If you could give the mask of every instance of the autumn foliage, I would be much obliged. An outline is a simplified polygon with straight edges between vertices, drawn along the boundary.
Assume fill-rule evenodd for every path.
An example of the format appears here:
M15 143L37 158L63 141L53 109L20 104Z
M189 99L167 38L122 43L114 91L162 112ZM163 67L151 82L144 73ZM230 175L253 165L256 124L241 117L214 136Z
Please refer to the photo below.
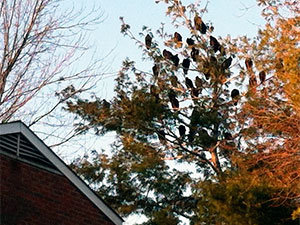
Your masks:
M77 129L83 131L94 129L96 134L102 135L112 131L117 135L111 154L95 152L88 160L76 160L72 165L75 170L81 174L103 194L107 196L107 200L123 214L139 213L147 216L150 220L143 224L166 224L166 217L169 224L178 224L183 217L187 219L193 224L296 224L299 204L300 147L299 81L299 7L296 1L258 1L266 21L264 29L259 30L257 37L251 40L245 36L235 39L215 37L212 24L202 20L202 16L207 10L194 3L186 7L178 0L158 1L166 2L168 6L167 13L175 27L173 32L169 33L162 27L155 32L145 26L140 38L131 33L129 25L121 18L122 26L120 31L133 40L143 51L145 60L149 61L149 68L141 68L132 60L126 58L116 80L115 95L111 100L98 99L94 101L75 98L68 102L68 110L80 116L85 121L78 124ZM177 27L186 28L185 33L178 33Z

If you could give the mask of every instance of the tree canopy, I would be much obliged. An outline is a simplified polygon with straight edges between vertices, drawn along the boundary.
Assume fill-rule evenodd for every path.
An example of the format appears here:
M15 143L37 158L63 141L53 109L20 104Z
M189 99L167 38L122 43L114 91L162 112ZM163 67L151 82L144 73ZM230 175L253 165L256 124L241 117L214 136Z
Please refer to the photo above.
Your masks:
M245 36L236 39L215 37L212 24L202 19L206 9L197 4L183 5L179 0L157 1L164 2L168 5L167 13L175 28L170 34L163 26L155 31L145 26L137 38L131 31L129 26L122 17L121 32L133 40L142 49L145 60L149 62L150 67L141 69L131 58L125 60L116 80L115 95L111 100L99 99L93 100L76 97L67 103L67 109L85 120L76 127L81 131L93 129L98 136L114 131L117 137L110 154L94 151L89 160L74 161L72 167L90 183L123 215L138 213L145 215L150 219L145 224L178 224L183 217L188 219L191 224L296 224L295 219L298 215L296 210L299 205L299 178L300 164L299 131L299 32L299 9L296 1L258 1L267 24L252 41ZM179 28L186 31L179 32Z

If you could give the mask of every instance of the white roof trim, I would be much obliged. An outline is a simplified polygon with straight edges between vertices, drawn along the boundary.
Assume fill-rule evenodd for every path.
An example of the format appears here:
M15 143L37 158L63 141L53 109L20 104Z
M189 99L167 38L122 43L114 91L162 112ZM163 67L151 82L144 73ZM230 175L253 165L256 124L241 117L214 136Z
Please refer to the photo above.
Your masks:
M123 219L114 211L110 208L89 188L87 184L76 175L57 155L42 141L25 125L21 121L14 122L5 124L0 124L0 135L15 133L21 133L52 163L57 167L60 172L64 175L83 193L113 222L117 225L121 225L123 223Z

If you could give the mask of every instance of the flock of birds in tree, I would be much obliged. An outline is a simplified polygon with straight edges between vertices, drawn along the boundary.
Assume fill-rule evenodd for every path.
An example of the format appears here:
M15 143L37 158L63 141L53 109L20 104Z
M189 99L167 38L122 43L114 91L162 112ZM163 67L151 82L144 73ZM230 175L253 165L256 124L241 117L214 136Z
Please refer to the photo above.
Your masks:
M200 77L196 75L195 82L195 86L192 80L187 77L187 76L191 62L190 58L195 62L197 62L197 59L200 52L195 46L195 40L192 38L187 38L186 41L187 45L191 48L190 56L183 59L181 64L185 78L185 84L187 88L191 90L191 94L192 98L198 97L200 92L201 92L203 83ZM255 74L253 72L253 62L249 57L245 61L246 68L250 73L249 85L253 87L257 85ZM214 53L220 52L223 55L225 55L224 47L220 44L216 38L210 35L209 38L209 42L210 46ZM180 60L178 54L174 55L168 50L164 49L162 53L165 60L172 62L175 67L178 67L180 64ZM206 34L208 29L207 26L197 14L194 18L194 27L202 34ZM178 111L179 107L179 102L175 93L172 89L168 95L171 104L173 109ZM229 69L231 65L233 60L231 56L230 56L221 63L221 67L222 71ZM182 47L182 36L176 31L173 36L173 40L177 47ZM231 98L235 101L233 105L237 105L237 101L240 95L239 89L233 89L231 92ZM147 34L145 38L145 45L148 50L151 48L152 42L152 35ZM151 94L155 96L158 101L159 99L159 92L154 85L151 85L150 90ZM160 66L157 64L155 64L152 69L154 77L158 77L160 72ZM186 130L185 125L180 125L178 129L179 129L179 134L181 138L185 136ZM259 73L259 78L262 85L266 79L266 74L264 70ZM178 84L178 79L174 74L170 78L171 83L175 88ZM217 60L214 56L210 56L210 61L216 64ZM160 131L162 132L158 135L161 140L165 135L164 131ZM208 73L204 73L206 79L208 80L210 77L209 71ZM190 141L194 140L192 137Z

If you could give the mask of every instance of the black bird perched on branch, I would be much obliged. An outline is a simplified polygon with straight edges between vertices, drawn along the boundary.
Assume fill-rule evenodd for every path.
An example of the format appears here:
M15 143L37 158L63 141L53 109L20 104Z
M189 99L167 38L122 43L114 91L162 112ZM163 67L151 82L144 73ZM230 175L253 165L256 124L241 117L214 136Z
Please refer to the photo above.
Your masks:
M177 32L175 32L174 35L174 41L177 42L182 42L182 36Z
M179 108L179 102L176 97L176 94L172 91L170 92L169 92L168 96L171 103L173 109L176 110Z
M247 58L245 61L245 63L247 70L251 70L253 65L253 60L252 62L251 58Z
M152 38L148 33L145 38L145 44L147 49L150 49L152 41Z
M235 89L234 88L231 92L231 96L232 100L233 100L239 96L240 95L239 90ZM234 105L237 105L237 102L235 102Z
M159 74L160 68L161 67L157 64L155 64L152 68L153 74L155 78L157 78Z
M221 66L223 70L225 70L229 68L232 62L232 58L230 55L230 57L224 60Z
M188 72L188 71L190 64L190 59L189 58L185 58L182 63L184 75L185 74L189 73Z
M163 51L163 55L165 58L166 59L171 60L173 56L173 54L169 51L165 49Z
M199 88L193 88L192 87L191 92L192 97L198 97L201 89Z
M159 137L160 142L165 143L166 140L165 135L166 135L163 129L161 129L157 131L158 139Z
M210 37L210 45L213 49L215 53L219 50L221 49L221 45L220 44L215 37L211 36Z
M177 53L175 56L174 54L171 58L172 63L173 62L176 67L178 67L179 63L179 58Z
M194 86L192 80L187 77L185 79L185 83L188 89L189 88L194 88Z
M194 18L194 20L195 28L199 31L200 31L201 34L206 34L207 28L207 27L203 22L201 18L202 17L200 17L196 14Z
M179 133L181 138L183 138L185 135L186 129L184 125L180 125L178 129L179 129Z
M191 53L191 57L195 63L197 61L197 57L199 54L199 50L193 47Z
M239 94L239 90L235 89L234 88L231 92L231 98L233 99L239 96L240 92Z
M197 76L196 75L195 84L197 88L202 88L202 82L201 78L200 78Z
M186 41L189 46L192 45L196 44L195 43L193 39L191 38L187 38Z
M261 71L259 74L259 78L261 83L263 84L264 83L266 78L266 74L265 71Z

